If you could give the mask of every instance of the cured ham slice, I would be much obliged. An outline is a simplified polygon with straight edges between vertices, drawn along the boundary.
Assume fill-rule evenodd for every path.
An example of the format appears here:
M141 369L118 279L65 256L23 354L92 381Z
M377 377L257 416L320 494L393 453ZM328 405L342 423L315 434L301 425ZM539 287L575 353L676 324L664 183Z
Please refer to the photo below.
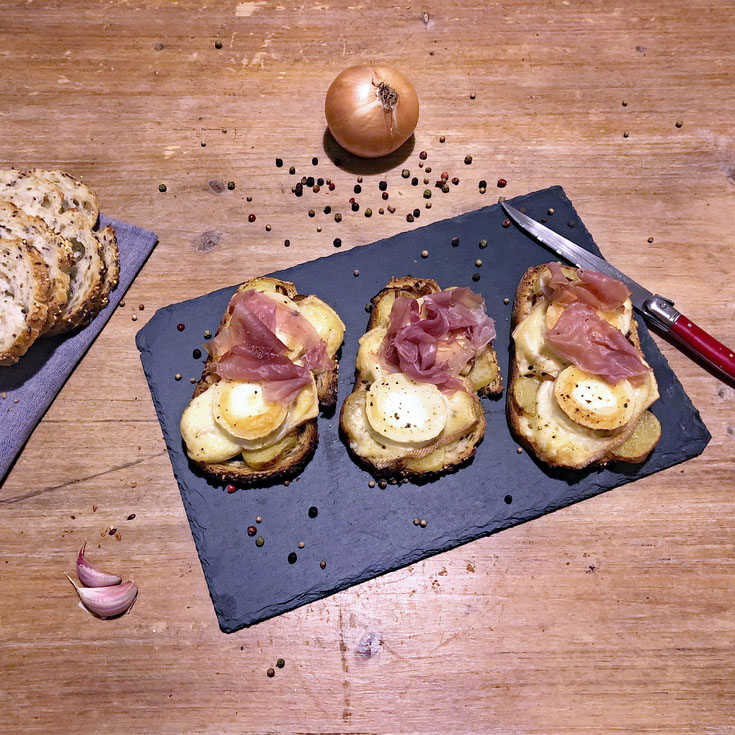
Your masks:
M640 384L650 370L640 358L635 348L620 331L598 316L594 309L587 304L577 301L564 309L555 326L545 334L546 343L558 354L585 372L600 376L609 383L616 384L626 378L635 384Z
M228 325L205 346L216 361L215 373L224 379L252 382L262 382L265 395L270 400L288 403L294 400L300 389L311 380L311 372L331 369L335 362L327 356L325 344L309 321L299 311L254 290L246 290L236 294L231 301L232 312ZM276 335L277 330L291 337L303 346L302 365L297 365L287 356L288 348Z
M480 352L495 336L494 321L485 314L483 298L466 287L437 292L424 297L421 305L417 299L398 296L392 307L388 331L381 345L380 354L381 361L386 369L392 372L402 372L417 381L432 383L444 391L451 392L463 387L459 374L469 360Z
M565 305L578 301L585 303L595 309L603 311L610 311L621 306L630 295L630 290L623 283L604 274L588 270L578 270L579 281L570 281L563 272L559 263L552 262L547 265L552 277L543 288L544 294L549 301L556 301Z

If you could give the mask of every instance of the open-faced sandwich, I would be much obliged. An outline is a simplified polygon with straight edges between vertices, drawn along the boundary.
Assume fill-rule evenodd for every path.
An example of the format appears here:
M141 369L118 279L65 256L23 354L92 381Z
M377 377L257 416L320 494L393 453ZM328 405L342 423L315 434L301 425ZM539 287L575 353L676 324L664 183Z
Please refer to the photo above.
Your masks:
M221 480L246 485L284 479L300 472L311 457L317 445L317 418L320 406L329 407L336 405L338 364L335 358L342 342L345 328L337 313L326 303L314 295L298 295L293 283L266 277L249 280L237 290L230 301L215 337L205 345L210 353L192 399L184 411L179 425L189 458L206 473Z
M117 286L119 275L118 248L114 230L108 226L97 230L98 208L96 195L88 186L59 171L0 169L0 247L5 265L0 265L3 297L0 301L0 364L11 364L17 361L39 336L67 332L87 324L108 304L110 291ZM35 260L32 270L19 266L30 259ZM17 260L18 268L8 268L8 259ZM21 272L28 273L24 279L17 279Z
M646 409L659 397L656 379L642 353L628 289L624 284L603 274L581 270L554 262L527 270L518 287L512 315L513 341L507 407L509 424L518 442L548 465L577 468L614 461L640 462L649 454L660 438L661 427L655 416Z
M485 416L478 396L502 393L502 382L491 340L495 337L494 323L485 312L483 298L465 287L442 290L433 279L391 278L388 286L373 298L368 330L359 340L354 388L341 408L340 425L354 456L376 474L418 478L432 476L455 468L473 456L485 432Z

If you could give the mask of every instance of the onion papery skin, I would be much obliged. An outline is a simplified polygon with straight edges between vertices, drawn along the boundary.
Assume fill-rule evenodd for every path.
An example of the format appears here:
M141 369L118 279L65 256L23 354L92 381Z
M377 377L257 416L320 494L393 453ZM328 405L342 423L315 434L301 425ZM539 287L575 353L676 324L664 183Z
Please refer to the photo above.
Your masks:
M419 104L416 92L411 82L400 72L390 67L367 65L349 67L337 76L328 89L325 102L325 114L330 131L339 144L348 151L361 157L374 158L384 156L396 150L411 136L417 124L419 115ZM397 93L397 101L392 111L385 109L380 97L380 87L381 81L390 86Z

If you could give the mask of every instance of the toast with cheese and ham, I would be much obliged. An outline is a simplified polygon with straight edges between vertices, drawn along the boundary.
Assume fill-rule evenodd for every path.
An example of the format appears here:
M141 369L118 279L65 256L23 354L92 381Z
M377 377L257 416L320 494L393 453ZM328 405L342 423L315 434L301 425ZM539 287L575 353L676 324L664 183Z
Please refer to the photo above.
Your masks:
M510 428L519 443L540 460L550 465L578 469L591 465L603 465L611 461L639 462L646 458L660 438L661 427L655 416L647 409L659 396L656 379L641 350L629 292L624 284L603 274L552 263L528 269L520 282L513 307L510 379L506 408Z
M336 404L338 372L337 354L342 343L345 327L338 315L330 306L316 296L298 294L293 283L262 276L246 282L233 294L214 339L205 345L210 354L192 398L181 417L180 428L187 455L205 473L222 481L246 486L290 478L301 471L311 457L317 445L317 418L320 406L328 409Z
M374 298L367 332L360 338L354 387L341 408L340 427L353 456L377 476L397 476L416 479L432 477L457 468L472 457L485 432L485 417L478 395L496 395L502 392L502 382L492 344L495 333L494 323L486 314L482 297L465 287L442 290L434 279L394 278Z

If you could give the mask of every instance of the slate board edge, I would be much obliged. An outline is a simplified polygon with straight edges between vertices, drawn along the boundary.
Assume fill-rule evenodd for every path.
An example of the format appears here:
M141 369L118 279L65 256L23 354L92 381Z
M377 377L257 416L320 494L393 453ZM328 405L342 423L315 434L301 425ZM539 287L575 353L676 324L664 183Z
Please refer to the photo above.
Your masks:
M367 580L399 569L415 562L498 532L605 492L598 485L594 485L578 495L572 494L538 510L530 517L516 519L512 517L506 518L498 525L498 519L491 518L470 532L457 537L450 546L417 548L399 558L390 566L378 569L367 567L360 572L323 587L311 587L302 594L264 607L246 616L232 620L221 615L207 579L208 586L220 627L226 633L232 632L338 592ZM186 303L211 296L215 293L234 291L238 285L234 285L162 308L155 313L151 319L136 335L136 341L147 377L146 358L156 340L148 341L149 325L162 320L171 320L172 313L180 303ZM564 200L575 214L580 233L587 236L593 244L594 239L579 218L574 207L561 186L554 186L543 190L516 197L512 201L520 202L534 194L552 194ZM701 453L711 437L703 423L697 409L692 405L698 424L699 433L688 444L695 455ZM340 255L345 255L362 247L373 246L396 237L392 236L380 240L316 259L311 263ZM494 204L453 218L459 220L468 216L495 209L499 206ZM196 542L199 535L196 522L189 516L191 530ZM641 478L622 476L617 488ZM173 470L178 482L186 487L187 492L193 492L191 488ZM168 449L181 450L171 445L171 438L163 430ZM681 385L662 354L663 360L674 381ZM414 234L437 223L431 224L405 232ZM302 264L272 274L277 276ZM189 510L189 504L183 492L182 499ZM680 459L666 466L673 466L685 460ZM198 553L202 567L206 568L204 560ZM160 407L154 397L158 413Z

